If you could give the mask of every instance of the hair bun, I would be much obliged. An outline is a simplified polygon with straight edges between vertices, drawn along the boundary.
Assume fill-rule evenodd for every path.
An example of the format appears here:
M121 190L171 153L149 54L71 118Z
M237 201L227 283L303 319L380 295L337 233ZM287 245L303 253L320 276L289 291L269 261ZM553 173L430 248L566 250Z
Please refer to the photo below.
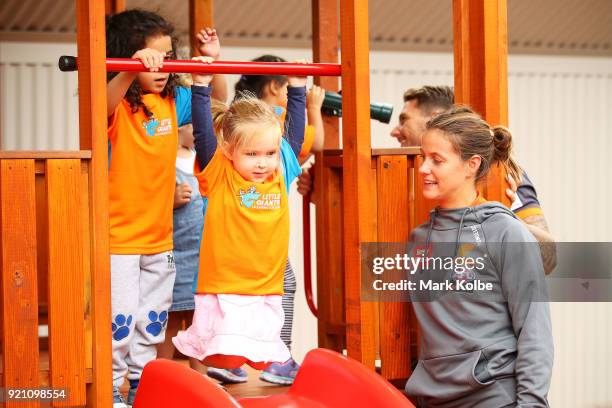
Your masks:
M497 126L492 129L493 138L494 152L493 160L496 161L506 162L509 158L511 153L512 147L512 136L510 131L506 127L502 126Z

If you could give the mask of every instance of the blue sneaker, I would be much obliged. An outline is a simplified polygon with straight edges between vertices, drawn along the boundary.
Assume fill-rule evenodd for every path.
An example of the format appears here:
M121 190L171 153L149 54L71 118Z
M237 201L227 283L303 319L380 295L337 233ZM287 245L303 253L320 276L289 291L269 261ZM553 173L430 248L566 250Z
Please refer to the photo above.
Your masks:
M124 398L123 397L120 393L118 387L113 387L113 408L128 408L128 406L125 402Z
M231 369L222 369L213 367L209 367L207 373L208 376L217 380L224 384L228 384L243 383L248 381L248 374L245 369L241 368Z
M300 367L291 357L290 359L283 363L273 363L261 373L260 379L267 382L280 385L291 385L294 381L296 375Z

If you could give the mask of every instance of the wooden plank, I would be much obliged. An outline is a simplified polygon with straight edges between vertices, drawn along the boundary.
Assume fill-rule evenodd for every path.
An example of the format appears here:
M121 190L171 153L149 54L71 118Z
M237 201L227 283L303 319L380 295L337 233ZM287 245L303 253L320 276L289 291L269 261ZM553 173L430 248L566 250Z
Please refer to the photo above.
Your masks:
M407 169L408 171L407 188L409 196L408 200L409 202L409 230L411 231L419 224L416 224L415 209L416 205L415 194L422 196L422 187L417 189L415 182L415 175L419 168L415 168L417 158L423 156L407 156ZM411 303L409 306L409 323L410 359L411 357L410 365L411 369L415 366L419 355L419 324Z
M79 107L79 123L80 149L92 151L91 165L89 169L89 189L90 205L88 217L91 228L91 239L89 243L91 256L91 312L93 319L93 382L87 389L87 407L106 408L112 405L112 365L110 320L111 322L110 291L109 224L108 211L108 142L107 135L105 41L104 3L85 0L77 0L77 50L79 57L78 85Z
M405 155L413 156L420 155L421 151L420 147L402 147L398 148L383 148L371 149L371 156ZM343 153L343 150L334 148L335 149L327 149L324 151L324 155L326 158L337 157L341 157Z
M329 287L327 281L329 274L329 217L328 213L329 203L327 188L329 175L329 169L324 168L323 161L316 158L313 169L314 170L313 191L311 198L312 202L317 206L315 217L316 221L316 284L317 308L318 314L317 318L318 346L324 348L329 348L337 351L337 349L328 345L326 327L330 320L329 315L330 304Z
M407 156L405 155L411 156L415 156L421 154L421 150L420 147L403 147L401 148L386 148L372 149L372 156L385 156L396 155Z
M82 271L84 282L84 297L85 303L84 307L85 327L85 365L87 369L93 369L93 319L91 306L92 294L92 286L91 249L88 243L92 241L89 214L90 203L89 196L89 173L87 171L80 174L80 217L82 223L83 249L83 255L82 260L83 262ZM82 161L82 165L88 166L88 161Z
M373 303L361 303L361 268L362 260L360 243L365 242L375 242L376 236L374 205L376 190L372 179L371 158L369 102L369 55L368 32L368 0L341 0L341 22L343 113L342 129L344 154L343 159L344 231L346 300L347 344L348 355L362 362L365 366L374 369L376 353L374 347L375 335Z
M469 105L483 116L490 125L508 125L507 34L507 0L453 0L455 96L456 102ZM499 166L493 166L485 184L485 194L487 199L501 202L508 206L511 204L504 192L507 187L505 180L505 174Z
M36 219L37 264L38 301L39 324L47 324L48 299L48 272L47 268L48 252L48 224L46 184L45 176L46 172L46 160L35 160ZM87 184L88 172L88 160L81 160L81 176ZM83 270L90 281L89 260L89 248L86 248L88 252L86 260L87 265ZM83 189L83 204L87 212L89 203L87 195L87 190ZM40 346L42 350L46 350L47 346L46 339L41 339ZM89 242L90 236L88 229L88 224L85 238L85 242ZM91 354L91 350L87 351ZM87 332L91 336L91 333Z
M17 159L13 160L0 160L0 230L1 284L2 354L3 376L1 384L4 387L39 387L38 375L39 367L38 332L37 328L38 322L37 271L36 253L37 249L36 234L36 216L34 160ZM28 402L9 402L5 404L7 408L14 407L39 407L39 403L35 401Z
M406 156L380 156L377 161L377 198L378 202L377 213L378 242L406 242L411 231L409 220L408 161ZM410 349L410 327L413 322L410 321L410 302L388 302L382 301L380 305L380 343L381 375L387 380L407 379L411 373L410 364L411 360Z
M39 354L40 361L38 373L38 382L39 386L44 387L50 387L49 357L47 351L41 350ZM91 369L87 369L85 379L87 383L91 383L93 379L93 374ZM4 380L3 372L2 359L0 359L0 384L2 384ZM18 405L18 407L22 407L24 405Z
M416 156L414 170L414 183L412 187L414 196L414 227L421 225L429 220L429 212L436 207L435 201L426 199L422 193L422 188L424 184L423 175L418 170L423 162L423 156Z
M46 167L43 162L43 170L42 174L36 173L35 179L36 209L36 228L37 250L37 262L38 304L39 324L48 324L48 266L47 262L48 258L48 212L45 175ZM41 348L46 350L46 343L41 341ZM42 163L39 161L35 161L35 168Z
M312 21L313 61L324 63L338 63L338 51L339 47L338 36L338 0L312 0ZM325 149L336 149L340 146L339 141L339 117L324 115L323 120L325 137L324 146ZM339 82L337 77L314 77L314 83L320 86L330 92L339 92Z
M407 156L407 166L408 176L407 185L409 205L409 224L412 229L415 225L415 190L414 186L415 180L415 164L416 156Z
M91 150L81 150L79 151L0 151L0 159L36 159L41 160L53 158L60 159L87 159L91 158Z
M341 169L343 165L343 160L342 156L326 156L322 155L322 159L318 161L323 163L325 167L341 168L339 169Z
M373 350L366 350L366 355L372 354L375 361L375 370L376 368L376 361L380 359L381 342L380 333L381 311L379 306L379 302L369 301L362 301L362 315L364 315L371 320L371 324L365 327L370 332L366 332L366 336L370 337L373 336ZM377 174L376 158L371 158L370 175L371 184L374 189L372 197L372 214L371 225L374 230L374 242L378 242L377 226L378 202L376 198ZM362 274L360 273L359 277L361 286Z
M52 159L47 161L46 185L48 209L48 237L49 248L48 252L49 296L49 348L51 379L52 387L70 389L68 400L53 402L53 406L82 406L86 404L85 385L85 347L83 251L83 221L81 217L81 182L80 161L73 159Z
M344 251L342 242L343 224L342 171L325 167L323 161L315 161L315 189L317 208L317 293L318 321L318 338L319 346L341 352L345 345L345 334L344 330L340 333L336 329L345 323L344 300Z
M395 147L397 148L381 149L371 149L371 153L372 157L385 156L418 156L421 152L421 147ZM342 149L326 149L323 153L323 157L331 162L334 160L339 158L342 159Z
M321 285L328 285L328 293L330 302L329 319L330 325L346 325L346 310L344 300L346 295L345 282L345 270L344 265L345 255L343 242L344 230L344 216L343 175L342 170L335 169L329 170L327 190L329 206L327 210L329 230L328 269L328 283L321 281ZM341 347L339 351L346 347L346 331L342 336L338 337L338 335L333 339L333 343L337 348Z
M202 29L206 27L214 27L214 0L189 0L189 35L191 50L191 55L200 55L197 45L197 41L195 35Z
M343 150L338 148L334 149L325 149L325 152L324 150L323 154L325 157L334 156L342 156Z

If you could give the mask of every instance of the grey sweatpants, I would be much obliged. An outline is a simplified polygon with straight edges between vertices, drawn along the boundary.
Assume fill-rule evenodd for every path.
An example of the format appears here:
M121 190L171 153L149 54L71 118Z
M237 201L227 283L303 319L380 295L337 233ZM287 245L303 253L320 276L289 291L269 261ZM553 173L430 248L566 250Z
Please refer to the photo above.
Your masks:
M129 380L139 380L145 364L156 358L156 345L164 342L168 313L172 298L172 293L175 276L175 266L172 251L149 255L111 255L111 279L112 333L113 387L121 386L127 372Z
M284 275L284 293L282 297L282 306L285 317L284 324L281 331L281 338L289 350L291 350L291 343L293 319L295 295L296 289L296 280L294 272L288 258Z

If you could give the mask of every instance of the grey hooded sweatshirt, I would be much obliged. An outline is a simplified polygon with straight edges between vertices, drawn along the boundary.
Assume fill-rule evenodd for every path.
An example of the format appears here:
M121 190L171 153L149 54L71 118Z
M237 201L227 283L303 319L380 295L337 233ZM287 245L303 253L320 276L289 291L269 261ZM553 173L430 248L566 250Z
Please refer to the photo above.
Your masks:
M498 202L487 202L478 206L455 209L437 209L431 212L429 222L415 229L411 235L409 247L416 256L419 248L430 248L426 256L480 259L480 266L467 271L463 268L435 272L423 268L415 273L412 278L425 281L429 278L447 280L456 286L445 292L424 291L413 304L421 329L421 353L419 361L405 388L408 395L416 397L420 406L454 408L496 408L508 406L529 407L548 407L547 399L553 362L553 345L549 307L539 246L533 237L512 212ZM494 289L487 291L458 289L458 281L490 283Z

